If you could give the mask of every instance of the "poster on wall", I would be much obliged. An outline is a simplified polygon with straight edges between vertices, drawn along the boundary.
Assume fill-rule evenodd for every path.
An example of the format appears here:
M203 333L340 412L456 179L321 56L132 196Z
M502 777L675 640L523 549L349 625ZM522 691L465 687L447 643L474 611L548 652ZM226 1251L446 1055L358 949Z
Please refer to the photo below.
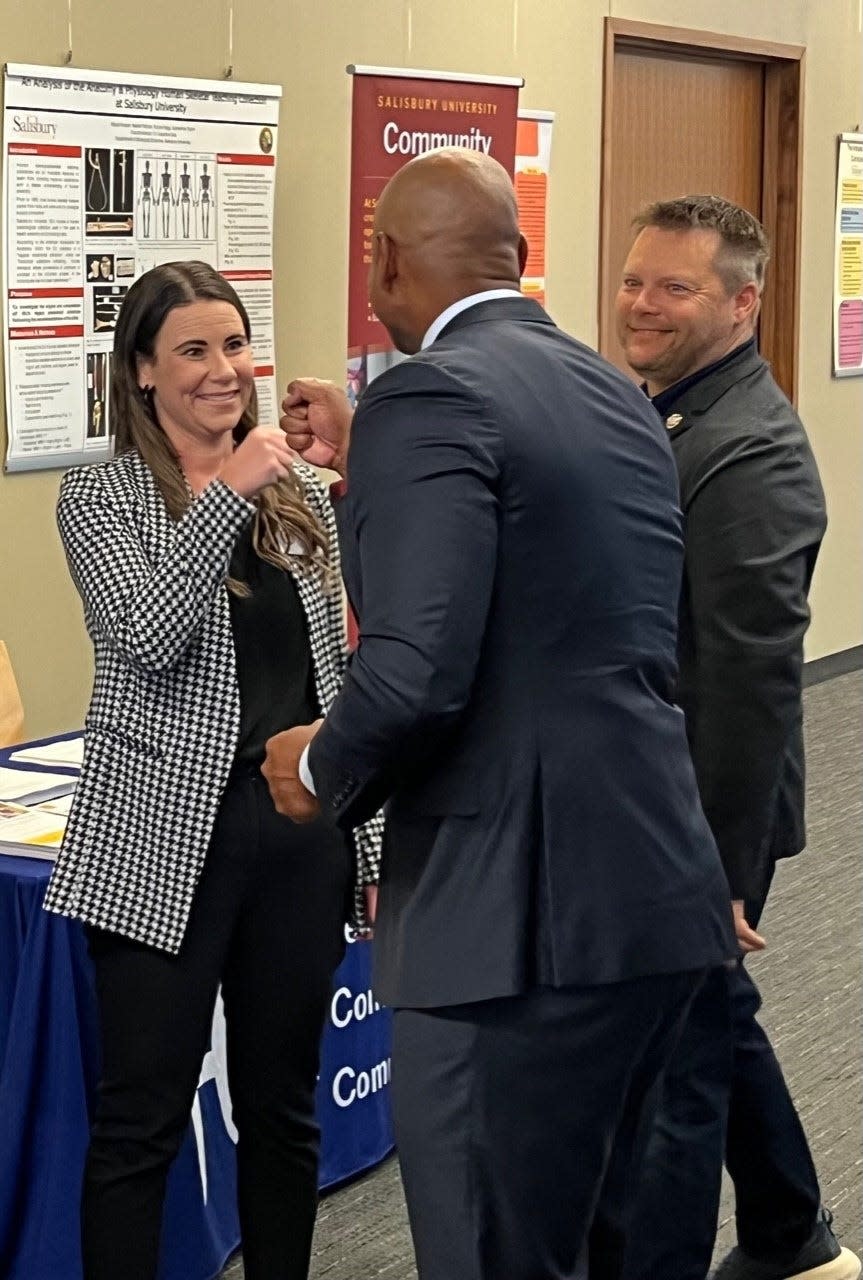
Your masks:
M466 147L494 157L512 174L514 170L518 98L523 79L413 70L349 66L353 79L349 244L348 350L347 385L352 402L373 378L400 359L385 329L369 307L367 288L376 202L387 181L410 159L445 146Z
M522 278L522 293L533 298L544 307L546 303L546 266L548 187L554 112L526 109L520 109L518 113L515 163L514 168L514 185L518 204L520 228L528 243L528 256Z
M109 398L113 336L119 309L132 280L157 264L200 258L214 266L232 283L250 315L255 356L255 375L262 421L277 420L274 351L272 243L280 86L186 79L88 70L8 64L5 71L3 123L3 272L6 307L4 335L8 472L62 466L107 458L112 443Z
M839 138L837 179L835 242L833 341L833 372L836 377L863 376L863 133L842 133Z

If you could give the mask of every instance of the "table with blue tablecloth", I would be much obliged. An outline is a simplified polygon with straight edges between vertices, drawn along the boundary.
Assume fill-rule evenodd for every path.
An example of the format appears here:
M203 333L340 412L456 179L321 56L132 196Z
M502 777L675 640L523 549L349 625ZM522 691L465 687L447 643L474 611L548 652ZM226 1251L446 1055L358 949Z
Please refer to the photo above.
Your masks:
M0 855L0 1275L5 1280L81 1280L78 1234L78 1198L91 1109L98 1072L98 1043L94 987L83 930L78 923L43 912L41 905L51 868L50 861ZM393 1148L389 1112L389 1013L376 1005L370 992L370 944L351 942L335 980L330 1019L324 1037L317 1103L322 1133L321 1188L340 1183L378 1162ZM210 1280L239 1243L234 1143L225 1070L223 1021L219 1002L215 1012L211 1048L204 1062L188 1135L169 1176L159 1280ZM9 764L9 752L0 752L0 764Z

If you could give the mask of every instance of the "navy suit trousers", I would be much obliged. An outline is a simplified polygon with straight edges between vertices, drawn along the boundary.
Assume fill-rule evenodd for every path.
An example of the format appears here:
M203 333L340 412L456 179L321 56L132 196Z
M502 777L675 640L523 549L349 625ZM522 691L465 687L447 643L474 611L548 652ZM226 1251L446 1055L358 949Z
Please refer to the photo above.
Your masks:
M691 971L593 987L538 988L523 995L435 1009L397 1009L394 1016L393 1101L396 1137L420 1280L577 1280L584 1249L588 1254L591 1280L616 1280L620 1273L627 1204L640 1154L643 1105L669 1056L703 971Z

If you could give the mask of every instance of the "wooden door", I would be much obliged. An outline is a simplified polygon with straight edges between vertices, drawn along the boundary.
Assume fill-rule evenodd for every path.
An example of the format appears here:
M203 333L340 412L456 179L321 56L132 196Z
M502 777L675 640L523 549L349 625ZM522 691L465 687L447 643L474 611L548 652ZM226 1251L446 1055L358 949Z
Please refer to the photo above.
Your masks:
M613 303L625 259L633 238L631 219L646 203L686 194L715 193L745 207L762 220L774 245L762 310L760 344L785 392L794 399L796 352L799 107L799 77L788 79L788 66L798 71L802 50L759 44L751 53L739 48L717 49L688 42L700 33L678 32L609 20L606 66L599 315L600 351L621 368L628 371L615 335ZM722 39L703 35L704 41Z

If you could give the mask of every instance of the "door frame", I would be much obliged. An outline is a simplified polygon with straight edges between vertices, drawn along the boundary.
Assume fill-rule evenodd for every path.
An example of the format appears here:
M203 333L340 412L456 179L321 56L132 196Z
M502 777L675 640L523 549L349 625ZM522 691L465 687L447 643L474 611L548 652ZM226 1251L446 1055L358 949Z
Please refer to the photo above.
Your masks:
M799 316L800 238L802 195L802 120L805 47L704 31L606 17L605 31L600 210L600 260L598 306L598 330L601 345L610 322L611 270L608 233L613 165L612 128L614 96L615 54L620 49L708 56L723 54L727 59L758 62L764 66L765 104L763 128L762 221L771 241L770 289L763 304L760 320L760 348L771 364L776 379L794 404L797 399Z

